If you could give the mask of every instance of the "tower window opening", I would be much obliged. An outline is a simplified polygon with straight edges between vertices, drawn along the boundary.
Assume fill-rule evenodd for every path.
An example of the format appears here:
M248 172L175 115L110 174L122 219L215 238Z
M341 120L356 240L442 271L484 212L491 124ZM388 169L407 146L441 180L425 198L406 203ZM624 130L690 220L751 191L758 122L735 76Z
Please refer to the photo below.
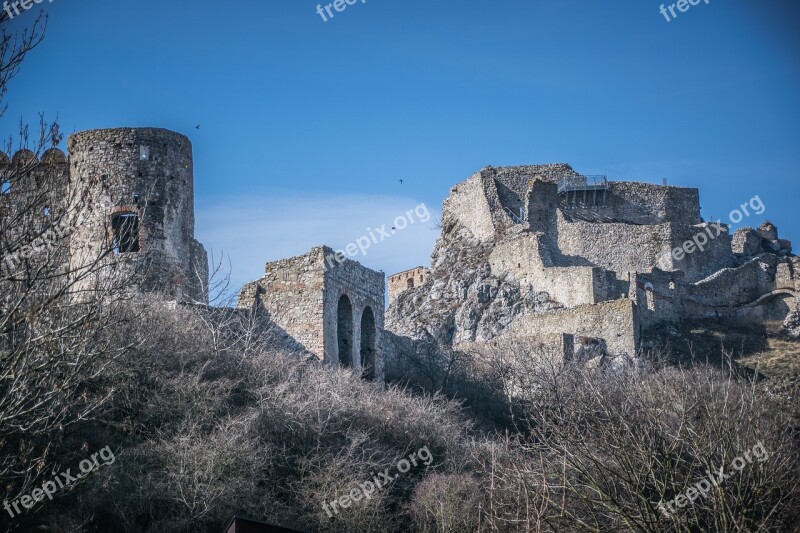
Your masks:
M140 159L143 160L148 160L149 158L149 147L147 146L142 145L141 147L140 145Z
M139 216L135 213L125 212L127 213L119 213L112 216L113 246L115 253L131 253L140 251L139 238Z
M655 311L655 300L654 289L651 283L647 283L645 286L647 307L649 311Z
M412 278L408 278L406 284L407 282L407 288L410 289L414 288L415 284L414 283L414 279Z

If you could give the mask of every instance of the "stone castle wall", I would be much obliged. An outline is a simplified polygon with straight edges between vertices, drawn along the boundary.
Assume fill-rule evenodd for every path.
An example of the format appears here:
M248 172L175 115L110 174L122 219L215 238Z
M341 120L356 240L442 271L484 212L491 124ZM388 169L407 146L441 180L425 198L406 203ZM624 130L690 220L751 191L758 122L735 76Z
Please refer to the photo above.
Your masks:
M346 259L342 261L333 263L333 267L326 266L324 274L325 285L324 306L324 353L331 362L340 363L341 357L337 335L337 307L342 296L348 299L352 308L352 351L350 355L353 369L360 372L365 365L362 350L362 338L369 333L362 330L362 324L366 313L371 313L375 323L374 351L376 351L375 372L378 377L383 375L383 360L381 356L383 341L385 299L385 280L383 274L367 268L355 261ZM335 252L327 247L323 247L324 256L329 257Z
M443 208L443 232L435 250L431 273L435 280L428 289L414 292L414 305L426 309L426 313L415 313L401 292L390 307L391 323L406 333L453 339L454 344L497 338L532 337L556 339L561 335L603 338L610 351L635 355L641 331L656 324L684 319L716 317L737 320L779 320L796 304L798 263L789 257L791 243L779 240L773 227L738 232L733 243L728 226L704 223L700 216L699 190L632 182L607 182L607 189L588 189L569 198L569 192L557 193L560 178L573 178L576 185L585 179L566 165L536 165L519 167L485 168L454 187ZM485 286L503 286L504 293L521 295L519 299L508 298L508 310L496 302L482 306L466 297ZM436 259L466 257L472 254L477 260L463 273L450 273ZM407 325L398 310L410 316ZM474 324L480 325L481 336L476 334Z
M388 296L390 305L403 291L422 285L428 274L428 269L420 266L412 269L389 276L388 281Z
M547 292L553 300L567 307L599 302L607 299L608 289L602 269L594 267L562 267L554 266L547 247L545 235L538 233L522 233L521 235L502 241L494 247L489 256L489 262L492 273L498 276L506 274L519 282L521 288L529 288L538 292Z
M597 210L599 215L615 221L631 224L652 225L672 222L687 225L699 224L701 221L698 189L656 185L647 183L635 182L623 182L615 181L608 184L609 188L606 194L606 206Z
M646 225L639 225L623 223L596 223L580 221L569 222L558 212L557 247L557 263L569 265L590 265L597 266L620 273L650 271L664 253L671 249L672 240L672 229L670 224Z
M240 308L259 308L265 311L271 320L307 350L323 361L325 353L323 330L324 326L323 306L324 302L324 273L322 267L323 255L319 249L309 254L267 263L264 276L259 280L246 285L241 292L238 304Z
M557 310L545 313L530 314L518 316L500 335L498 339L523 339L552 338L565 334L575 337L589 337L604 340L610 354L618 355L625 354L632 356L636 355L638 346L639 323L634 302L627 298L593 305L582 305L574 308Z
M495 222L490 202L487 198L497 197L496 190L491 180L482 173L477 173L465 181L452 188L450 194L443 204L443 225L460 223L466 227L476 239L483 240L491 239L495 234Z
M187 137L167 130L150 128L122 128L80 132L69 136L71 197L77 199L88 198L88 208L70 239L72 268L77 268L96 257L98 251L113 246L112 217L128 213L138 217L138 251L110 255L109 260L121 271L134 272L142 290L156 290L176 299L185 299L197 302L207 302L207 280L197 279L198 271L202 277L208 268L205 252L194 238L193 164L191 143Z
M320 246L304 255L267 263L264 277L244 286L239 296L238 307L264 311L277 326L320 360L329 364L349 366L358 372L364 371L370 379L383 379L383 340L385 296L385 276L343 256L337 257L330 247ZM350 315L346 317L340 314L340 302L344 298ZM342 346L349 351L346 355L339 352ZM340 342L343 335L347 343Z
M56 147L43 152L41 159L31 151L24 149L17 152L10 158L0 151L0 229L5 241L0 244L0 273L7 275L25 268L27 259L33 260L32 265L59 267L68 263L68 247L65 238L73 226L73 218L63 207L69 175L69 167L66 156Z

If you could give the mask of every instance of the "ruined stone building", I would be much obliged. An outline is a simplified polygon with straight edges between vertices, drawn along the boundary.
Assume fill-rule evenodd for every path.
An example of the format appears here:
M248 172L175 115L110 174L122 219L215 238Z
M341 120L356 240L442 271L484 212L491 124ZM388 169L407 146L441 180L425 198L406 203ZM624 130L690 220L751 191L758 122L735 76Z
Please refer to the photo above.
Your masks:
M163 129L145 128L121 128L85 131L71 135L68 140L71 185L76 198L87 197L89 201L81 221L70 235L71 264L77 268L101 247L113 245L118 268L126 267L141 273L141 289L156 290L179 301L207 303L208 263L205 249L194 237L194 188L192 148L189 139L183 135Z
M778 239L775 228L744 229L731 236L727 225L716 226L701 220L698 189L586 178L564 164L484 169L453 187L443 205L442 232L433 254L430 272L422 285L400 291L387 312L387 329L399 336L464 347L500 339L525 339L562 347L568 358L577 343L592 339L605 345L611 354L637 355L643 333L655 325L689 319L710 318L751 322L782 320L797 307L799 259L791 255L791 243ZM691 253L672 253L687 242L701 242Z
M295 344L325 363L352 368L366 379L383 380L387 358L397 351L399 339L460 348L521 339L556 347L569 359L588 341L612 354L636 356L649 329L687 319L715 319L736 322L778 322L794 312L797 319L800 260L771 223L730 233L729 226L702 220L698 189L586 177L564 164L485 168L452 188L443 206L442 229L428 269L420 266L388 277L389 308L385 313L386 278L322 245L301 256L267 263L263 277L242 287L237 308L265 317ZM172 301L200 304L208 303L208 267L206 251L194 237L193 161L191 143L185 136L160 128L121 128L79 132L68 138L68 156L53 148L39 160L29 151L0 156L1 178L28 164L37 168L28 184L0 180L0 208L7 222L17 205L40 189L39 179L47 175L58 184L30 215L46 225L51 209L76 212L64 236L69 245L62 263L74 271L101 255L112 273L133 273L133 290L158 292ZM4 257L14 244L2 243Z
M23 149L10 158L0 152L0 209L3 223L20 223L13 210L37 219L28 225L36 232L39 224L55 226L50 218L59 218L56 237L67 252L55 262L76 273L92 264L92 274L73 286L76 293L86 293L110 278L130 280L132 292L155 293L169 301L207 305L209 266L205 249L194 237L194 192L192 148L188 137L171 131L152 128L123 128L83 131L68 137L68 156L57 149L47 150L40 161L33 152ZM242 288L238 308L257 312L284 331L292 344L315 355L320 361L352 368L368 379L383 380L382 350L385 301L385 276L335 254L330 248L319 247L304 256L268 263L264 277ZM30 255L11 243L1 243L4 260L12 270ZM48 253L46 242L39 250ZM34 209L27 204L35 197Z
M208 265L205 249L194 237L194 209L192 148L188 138L175 132L151 128L121 128L84 131L68 137L68 157L58 149L47 150L40 161L28 150L21 150L10 159L0 154L0 169L4 176L21 176L3 184L3 200L11 206L25 206L26 198L44 191L52 197L48 200L40 200L35 213L45 224L51 216L58 215L60 223L59 234L67 241L65 262L71 272L78 272L92 264L97 276L129 274L134 290L158 292L172 300L207 304ZM103 282L88 276L75 290L90 289L90 284ZM46 186L39 182L45 175L52 181ZM9 257L18 259L19 255L4 250ZM30 169L20 173L21 165L29 165ZM38 243L41 250L46 251L47 243ZM96 268L97 263L110 268Z
M238 307L264 312L278 326L321 361L354 369L366 379L383 380L383 339L385 296L385 283L384 274L364 267L357 262L336 255L330 247L320 246L301 256L267 263L264 277L244 286L239 297Z
M398 295L408 289L412 289L416 286L423 284L429 270L419 265L418 267L389 276L388 281L388 295L390 304L396 299Z

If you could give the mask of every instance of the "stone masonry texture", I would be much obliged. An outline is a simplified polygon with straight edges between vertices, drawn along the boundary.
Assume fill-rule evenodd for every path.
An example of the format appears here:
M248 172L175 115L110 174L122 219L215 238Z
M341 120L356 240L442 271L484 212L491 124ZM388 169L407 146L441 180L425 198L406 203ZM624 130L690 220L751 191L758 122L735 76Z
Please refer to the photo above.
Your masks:
M322 362L350 367L372 379L381 380L383 376L383 340L385 297L385 282L383 274L369 269L356 262L337 255L330 247L320 246L301 256L268 263L262 278L246 285L240 293L238 306L264 312L278 326Z
M194 207L192 147L187 137L167 130L150 128L121 128L85 131L71 135L68 140L71 198L88 199L84 216L70 237L72 268L79 268L104 248L112 247L114 218L122 215L136 217L139 251L116 253L108 259L118 268L134 272L141 289L157 291L172 299L207 303L208 265L205 249L194 238Z
M519 338L571 347L574 338L594 338L613 355L637 356L642 335L652 326L687 319L713 318L735 321L779 321L797 308L798 273L790 242L779 239L777 229L770 225L738 231L732 236L727 225L716 225L702 221L698 189L644 183L589 180L564 163L500 168L487 167L452 188L443 206L442 230L423 283L402 287L402 273L390 276L391 299L386 321L397 342L423 341L458 349ZM688 242L692 253L673 253Z

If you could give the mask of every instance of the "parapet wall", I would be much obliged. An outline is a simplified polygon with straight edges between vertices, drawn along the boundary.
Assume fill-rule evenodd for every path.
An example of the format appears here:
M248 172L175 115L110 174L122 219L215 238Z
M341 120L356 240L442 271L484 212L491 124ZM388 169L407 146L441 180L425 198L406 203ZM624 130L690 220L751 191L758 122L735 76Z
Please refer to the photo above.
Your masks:
M687 225L699 224L701 221L698 189L663 186L638 182L609 182L606 197L606 206L598 211L601 215L617 221L631 224L650 225L672 222Z
M417 287L423 284L428 275L428 269L420 266L409 270L388 276L388 296L390 305L402 292Z
M272 262L266 264L264 276L259 280L245 286L240 295L238 307L243 308L259 307L268 313L270 319L285 331L307 350L315 354L321 361L324 357L323 316L324 289L323 254L319 247L308 254Z
M511 339L515 338L534 339L538 337L552 337L564 334L579 337L583 336L603 339L606 343L609 353L616 355L626 354L633 357L637 354L639 335L639 326L634 302L628 299L622 299L591 305L585 305L538 314L530 314L519 316L500 334L499 339Z

